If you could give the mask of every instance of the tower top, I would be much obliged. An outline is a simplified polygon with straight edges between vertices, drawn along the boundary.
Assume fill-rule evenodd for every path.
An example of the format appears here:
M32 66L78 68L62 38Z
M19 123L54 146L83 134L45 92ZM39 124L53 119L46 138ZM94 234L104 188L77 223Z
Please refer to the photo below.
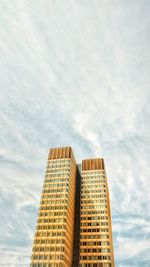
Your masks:
M102 158L98 158L94 159L88 159L82 160L82 171L95 170L104 170L104 159Z
M48 158L50 160L56 159L60 159L71 158L72 154L73 154L72 149L71 147L60 147L58 148L53 148L49 149L49 153Z

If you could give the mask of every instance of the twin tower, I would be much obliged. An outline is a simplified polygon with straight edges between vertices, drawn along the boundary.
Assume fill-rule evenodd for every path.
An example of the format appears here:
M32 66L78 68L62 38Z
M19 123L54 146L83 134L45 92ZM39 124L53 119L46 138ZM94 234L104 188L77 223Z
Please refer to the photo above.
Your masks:
M77 165L71 147L62 147L60 148L53 148L49 150L48 160L45 173L44 185L42 192L33 246L30 267L114 267L114 262L112 236L110 208L108 187L104 164L104 160L101 158L83 160L81 165Z

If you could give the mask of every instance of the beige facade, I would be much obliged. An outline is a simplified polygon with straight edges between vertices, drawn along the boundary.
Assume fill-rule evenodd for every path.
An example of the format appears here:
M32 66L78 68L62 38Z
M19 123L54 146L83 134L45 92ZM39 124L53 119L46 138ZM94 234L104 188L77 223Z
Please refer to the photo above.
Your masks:
M99 158L97 159L82 160L81 190L81 201L80 199L81 206L80 217L81 221L80 226L80 267L114 267L113 249L112 240L111 224L110 209L109 197L107 181L104 165L104 160Z
M50 149L48 159L45 175L44 185L43 188L37 222L32 254L30 267L71 267L72 263L73 244L74 222L75 189L76 171L76 164L71 147L62 148Z
M40 204L32 252L30 267L114 267L113 248L111 226L111 221L109 197L107 181L103 159L90 159L82 161L81 171L79 172L75 161L72 149L69 147L63 147L61 148L54 148L49 150L48 160L45 175L44 184Z

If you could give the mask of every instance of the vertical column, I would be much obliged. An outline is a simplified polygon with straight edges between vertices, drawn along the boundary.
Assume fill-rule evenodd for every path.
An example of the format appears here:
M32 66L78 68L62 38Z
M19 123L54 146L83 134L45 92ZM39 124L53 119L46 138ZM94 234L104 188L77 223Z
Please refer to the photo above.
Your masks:
M71 267L72 262L73 248L74 222L75 189L76 171L76 163L73 154L72 150L69 146L64 148L58 148L50 149L48 159L45 175L43 190L42 192L39 210L32 253L31 262L30 267Z
M81 210L80 214L81 218L80 229L80 267L114 267L113 247L112 240L111 222L110 209L109 197L106 174L104 167L104 163L103 159L97 158L99 159L93 159L83 160L82 163L81 191Z

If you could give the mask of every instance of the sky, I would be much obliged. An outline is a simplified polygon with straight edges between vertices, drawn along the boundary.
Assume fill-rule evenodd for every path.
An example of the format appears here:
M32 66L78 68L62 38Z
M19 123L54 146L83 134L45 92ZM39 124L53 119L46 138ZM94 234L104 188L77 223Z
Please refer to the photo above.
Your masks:
M150 215L149 179L150 173L148 158L150 151L149 133L150 119L150 89L150 9L149 0L54 0L0 0L0 150L0 212L1 216L0 231L0 259L2 267L24 267L29 265L36 221L48 152L50 147L72 146L78 164L85 158L104 157L110 193L114 247L115 263L116 267L148 267L150 263L150 227L149 223Z

